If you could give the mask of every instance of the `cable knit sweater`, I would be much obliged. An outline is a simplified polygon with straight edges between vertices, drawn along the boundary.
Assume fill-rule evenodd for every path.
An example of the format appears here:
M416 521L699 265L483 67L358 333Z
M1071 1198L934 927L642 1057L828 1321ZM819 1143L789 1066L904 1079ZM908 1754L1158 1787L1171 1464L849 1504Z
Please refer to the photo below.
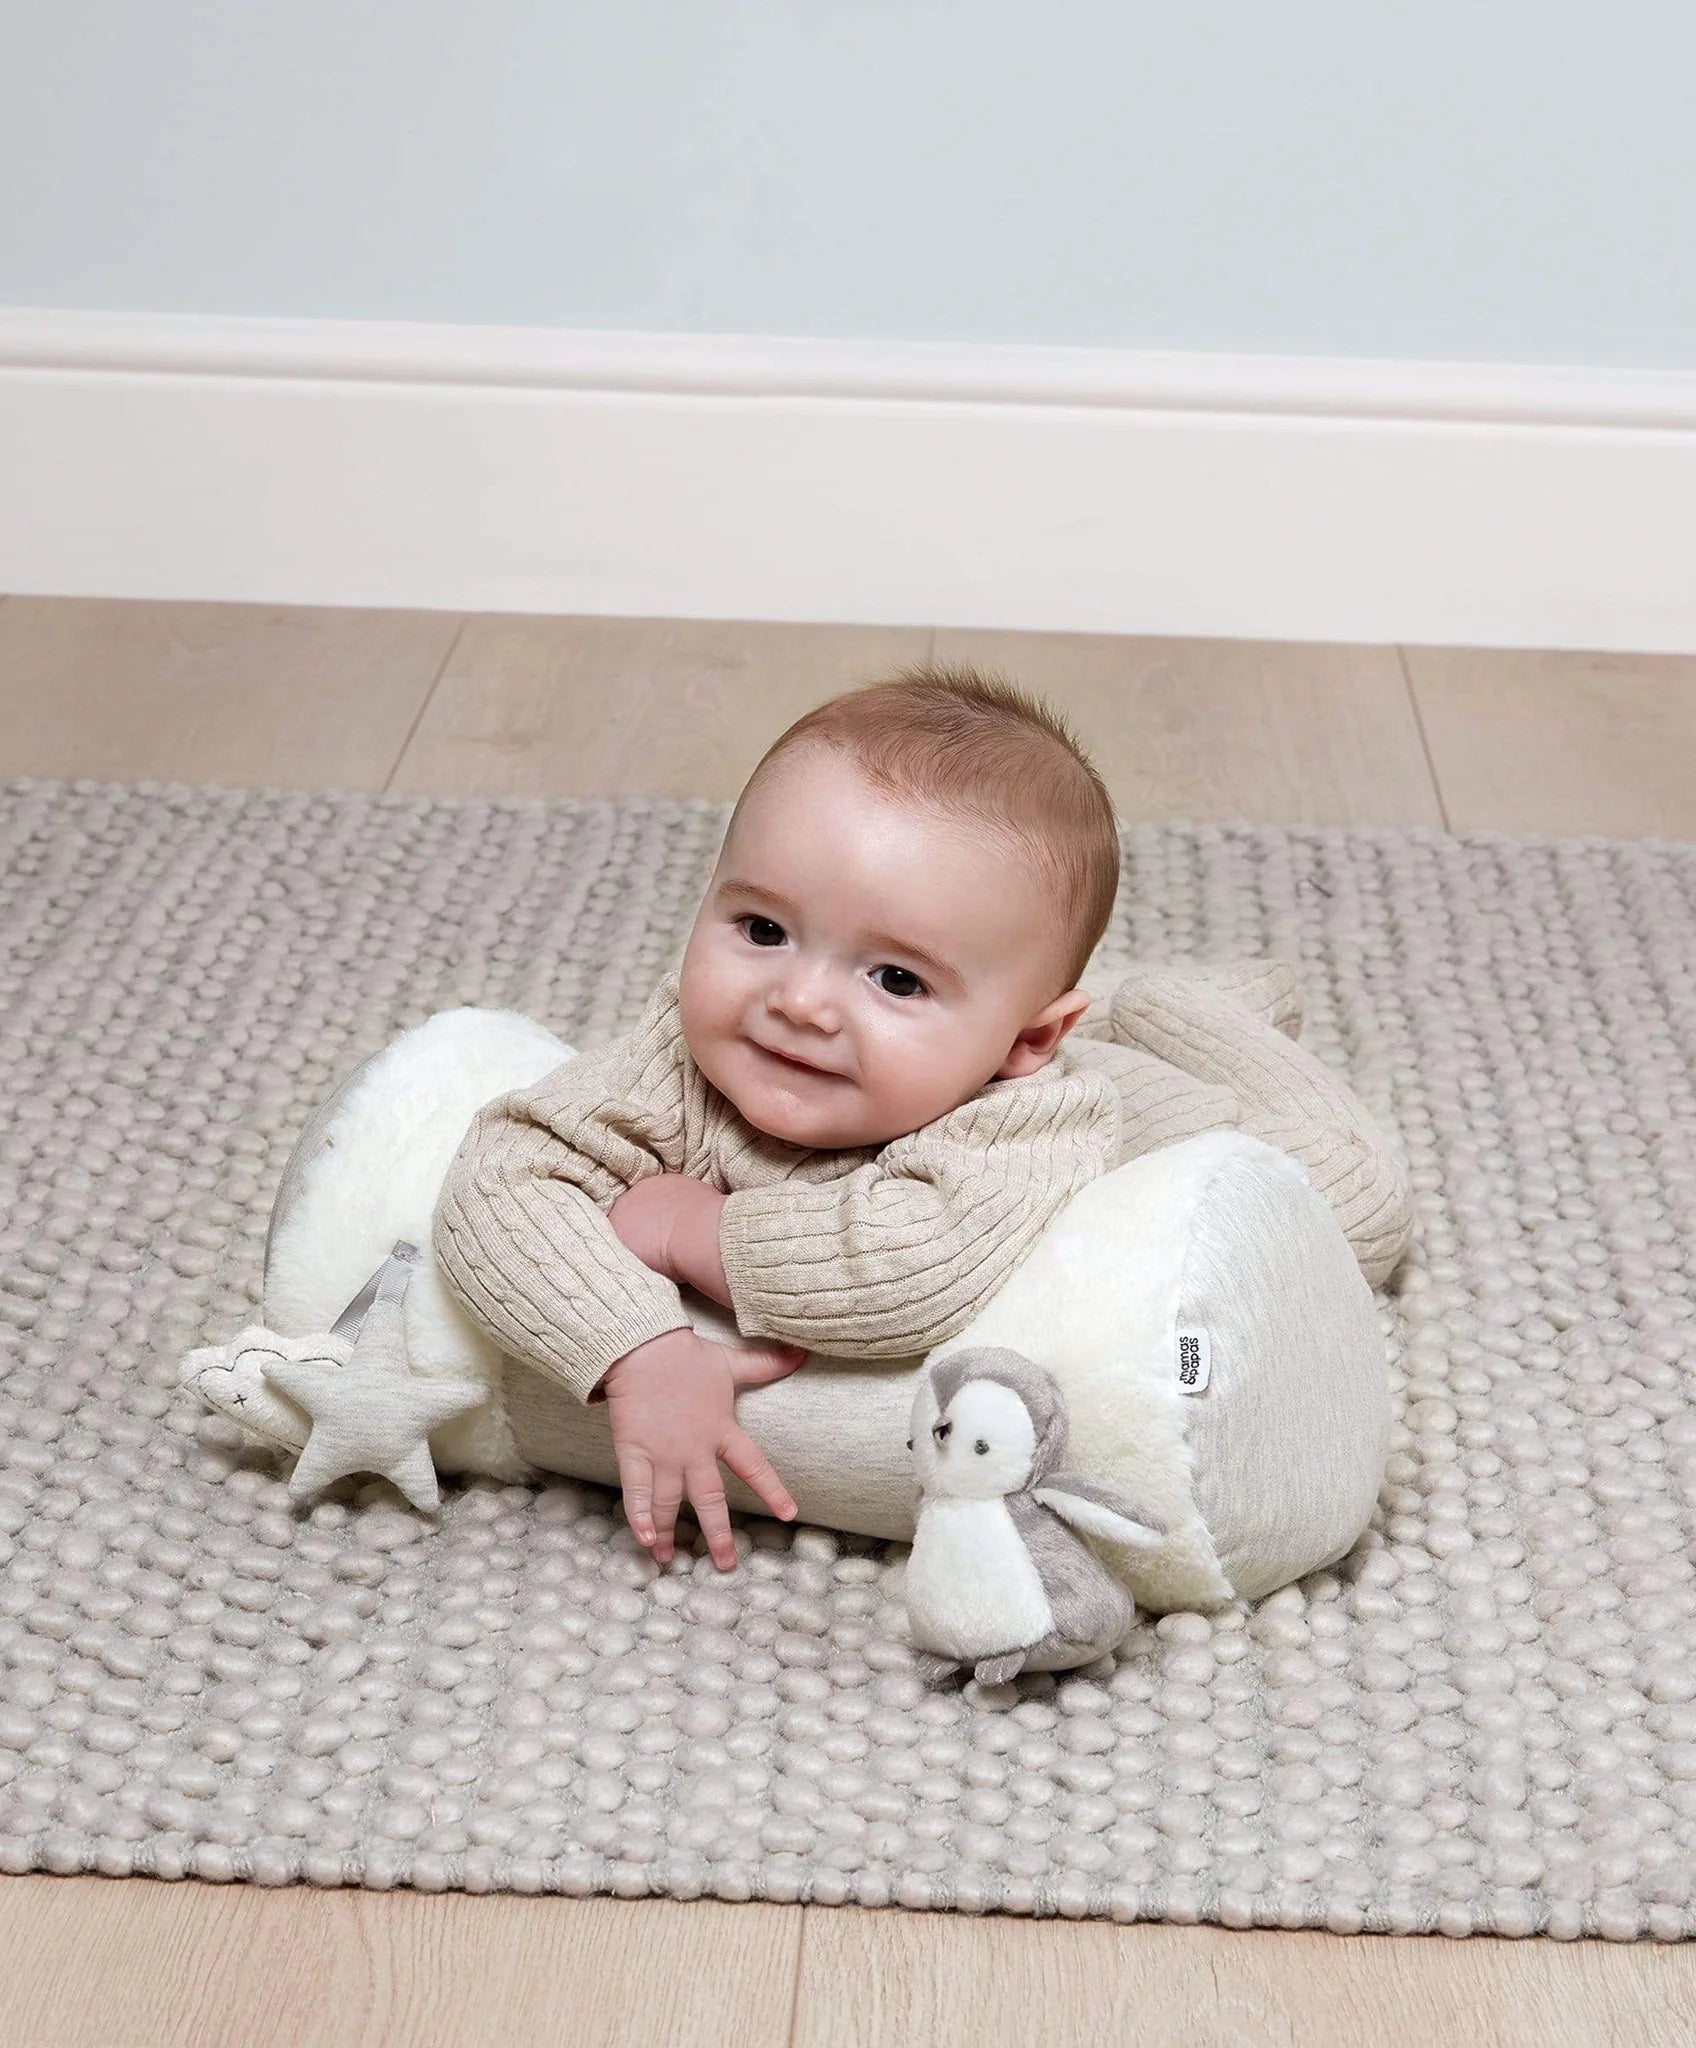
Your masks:
M449 1170L435 1217L434 1250L449 1286L497 1345L588 1398L609 1366L638 1344L690 1323L678 1288L627 1252L605 1217L614 1199L642 1177L664 1170L684 1172L725 1191L719 1246L740 1332L850 1358L916 1357L965 1327L1074 1193L1095 1176L1148 1151L1206 1131L1235 1127L1290 1151L1331 1204L1374 1286L1391 1271L1407 1240L1412 1206L1405 1168L1341 1077L1295 1042L1301 1001L1289 966L1269 961L1137 969L1116 987L1102 1015L1076 1027L1037 1074L988 1084L959 1108L880 1148L798 1150L753 1129L695 1067L680 1032L676 973L661 982L631 1035L578 1057L479 1111Z

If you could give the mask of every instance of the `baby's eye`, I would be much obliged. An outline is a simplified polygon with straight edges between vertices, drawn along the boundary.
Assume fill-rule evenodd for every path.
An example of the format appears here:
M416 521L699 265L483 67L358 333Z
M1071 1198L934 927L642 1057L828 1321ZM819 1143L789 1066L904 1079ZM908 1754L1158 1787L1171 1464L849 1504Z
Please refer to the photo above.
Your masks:
M974 1447L976 1454L981 1455L987 1454L990 1446L986 1440L979 1439L975 1443Z
M885 993L901 998L908 998L925 992L924 984L910 971L898 966L886 965L873 970L874 979L886 975L898 978L895 986L885 982L878 983Z
M738 926L744 928L744 934L755 946L772 947L782 943L785 935L781 926L771 919L762 916L747 914L735 920Z

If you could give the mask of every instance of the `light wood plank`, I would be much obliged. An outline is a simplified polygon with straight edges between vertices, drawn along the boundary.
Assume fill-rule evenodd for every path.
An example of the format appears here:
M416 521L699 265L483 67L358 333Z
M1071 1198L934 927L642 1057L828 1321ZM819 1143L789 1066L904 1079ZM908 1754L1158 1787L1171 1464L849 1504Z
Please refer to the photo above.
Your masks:
M108 780L153 779L240 786L381 790L461 625L457 614L13 597L0 610L0 774Z
M801 1923L800 1908L723 1902L332 1891L41 1876L0 1878L0 2038L11 2048L286 2048L308 2041L344 2048L475 2048L475 2044L595 2048L642 2042L674 2048L784 2048L789 2038Z
M936 634L934 658L996 666L1043 695L1070 719L1098 766L1122 815L1135 820L1239 820L1313 825L1442 825L1441 811L1394 648L943 630Z
M797 715L842 690L927 656L928 629L797 626L766 623L486 616L469 623L393 779L392 788L410 793L537 797L566 795L734 798L767 745Z
M1696 1949L1661 1945L1366 1937L949 1915L811 1907L805 1919L794 2048L881 2048L889 2042L925 2043L925 2048L1024 2048L1037 2041L1098 2048L1363 2048L1684 2048L1696 2035Z
M1489 830L1524 835L1696 838L1696 657L1409 648L1405 659L1451 825L1456 831Z

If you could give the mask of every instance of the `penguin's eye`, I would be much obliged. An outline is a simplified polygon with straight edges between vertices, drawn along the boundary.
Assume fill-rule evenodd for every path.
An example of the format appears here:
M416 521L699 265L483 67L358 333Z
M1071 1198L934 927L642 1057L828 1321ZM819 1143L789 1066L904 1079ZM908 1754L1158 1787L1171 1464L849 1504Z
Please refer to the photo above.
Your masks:
M978 1439L975 1443L974 1448L977 1454L982 1455L987 1454L990 1448L988 1442L982 1439Z
M906 1447L910 1453L914 1447L914 1440L910 1438L906 1440Z

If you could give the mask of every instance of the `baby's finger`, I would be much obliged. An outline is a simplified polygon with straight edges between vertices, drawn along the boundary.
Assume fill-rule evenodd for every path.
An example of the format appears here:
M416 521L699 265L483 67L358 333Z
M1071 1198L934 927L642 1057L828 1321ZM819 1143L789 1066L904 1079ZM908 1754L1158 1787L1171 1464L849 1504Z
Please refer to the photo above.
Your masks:
M655 1537L652 1508L652 1467L646 1454L634 1449L614 1445L624 1506L629 1525L638 1542L651 1550Z
M755 1492L780 1519L794 1519L799 1509L764 1452L754 1440L738 1426L732 1425L721 1446L719 1454L725 1464Z
M653 1553L656 1563L668 1563L674 1553L676 1519L683 1495L684 1475L675 1466L657 1470L654 1481L652 1508L655 1537Z
M736 1390L773 1383L796 1371L809 1355L801 1345L767 1345L736 1347L732 1352L732 1382Z
M713 1561L722 1571L734 1568L737 1562L737 1553L729 1519L727 1502L717 1461L709 1459L706 1463L691 1468L686 1476L689 1498Z

